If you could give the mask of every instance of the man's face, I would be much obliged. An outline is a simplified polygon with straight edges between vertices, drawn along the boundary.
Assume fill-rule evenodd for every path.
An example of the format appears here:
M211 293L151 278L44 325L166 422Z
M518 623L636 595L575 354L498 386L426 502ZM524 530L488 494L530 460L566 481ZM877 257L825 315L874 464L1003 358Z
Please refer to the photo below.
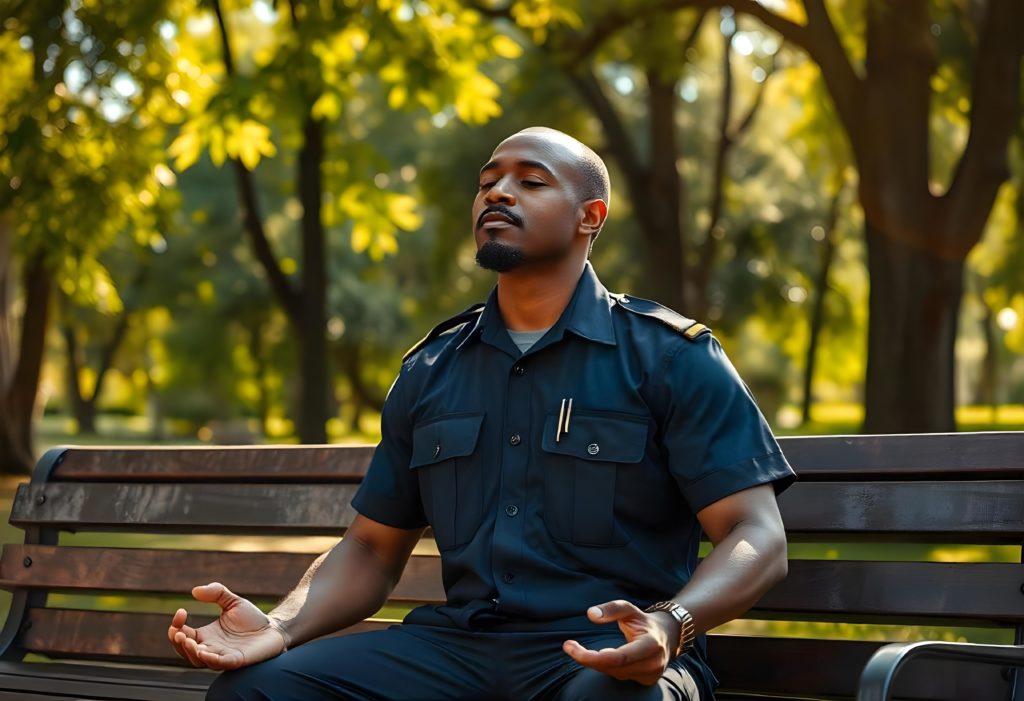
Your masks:
M518 134L502 142L479 174L480 187L472 208L472 219L478 251L477 261L484 268L503 272L534 263L550 262L568 255L578 235L580 216L576 193L576 173L572 166L572 157L558 142L529 134Z

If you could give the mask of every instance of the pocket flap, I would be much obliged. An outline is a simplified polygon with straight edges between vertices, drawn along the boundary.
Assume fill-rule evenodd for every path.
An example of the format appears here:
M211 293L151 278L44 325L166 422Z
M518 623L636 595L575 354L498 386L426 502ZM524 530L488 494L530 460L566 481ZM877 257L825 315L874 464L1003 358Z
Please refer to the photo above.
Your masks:
M471 455L475 449L484 417L484 413L448 415L426 421L413 428L413 443L410 469L416 468L453 458Z
M641 416L584 411L573 411L570 417L568 432L563 431L557 441L558 414L551 415L546 420L542 444L543 449L548 452L567 455L590 461L609 461L623 463L638 463L643 458L648 432L648 418Z

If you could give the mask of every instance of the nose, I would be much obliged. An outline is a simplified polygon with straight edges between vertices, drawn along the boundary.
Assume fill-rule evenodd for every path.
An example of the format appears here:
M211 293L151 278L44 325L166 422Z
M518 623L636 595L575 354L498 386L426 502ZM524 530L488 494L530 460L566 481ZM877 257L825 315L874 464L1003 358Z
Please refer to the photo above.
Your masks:
M501 178L490 187L485 194L484 201L488 204L492 204L501 202L512 205L516 202L515 197L510 188L510 175Z

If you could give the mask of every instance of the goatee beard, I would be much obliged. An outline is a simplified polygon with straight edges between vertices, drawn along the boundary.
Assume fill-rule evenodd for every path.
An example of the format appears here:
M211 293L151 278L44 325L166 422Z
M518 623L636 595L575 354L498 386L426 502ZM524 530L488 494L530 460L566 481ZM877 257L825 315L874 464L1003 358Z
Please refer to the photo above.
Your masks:
M521 250L512 246L493 240L489 240L480 247L476 255L476 261L479 266L485 269L500 273L507 272L519 267L525 262L525 257Z

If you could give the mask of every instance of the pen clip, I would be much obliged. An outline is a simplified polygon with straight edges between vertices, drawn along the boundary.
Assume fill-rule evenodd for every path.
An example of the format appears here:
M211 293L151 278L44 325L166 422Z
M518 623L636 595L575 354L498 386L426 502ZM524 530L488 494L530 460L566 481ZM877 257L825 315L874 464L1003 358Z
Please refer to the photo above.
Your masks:
M566 399L563 398L561 404L556 432L556 444L560 441L562 430L563 421L565 414L566 403Z

